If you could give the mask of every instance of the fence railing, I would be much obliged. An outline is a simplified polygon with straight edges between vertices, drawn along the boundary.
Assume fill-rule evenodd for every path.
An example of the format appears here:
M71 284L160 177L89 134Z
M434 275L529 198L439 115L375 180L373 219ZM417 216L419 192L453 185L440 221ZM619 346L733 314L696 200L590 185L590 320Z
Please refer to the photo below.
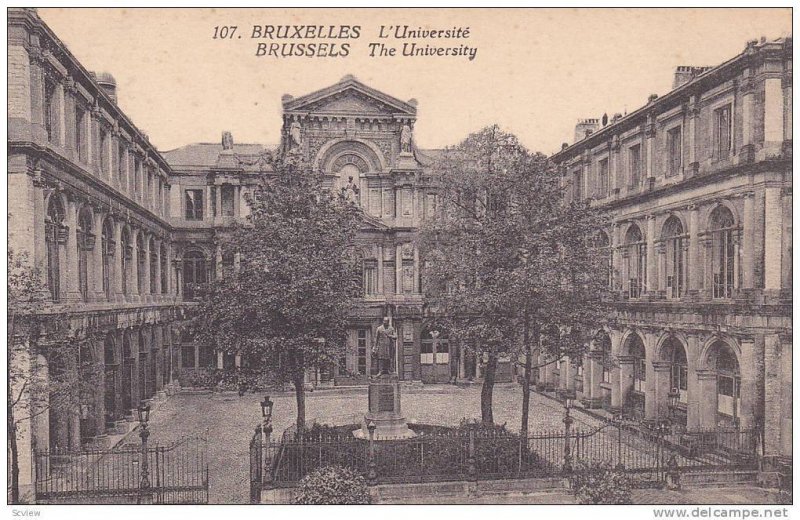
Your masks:
M148 447L146 453L138 446L131 446L110 450L86 450L82 451L50 450L35 453L35 490L37 503L74 503L97 502L120 503L208 503L208 489L207 439L199 437L188 437L168 446L158 446ZM147 465L147 479L143 479L145 461Z
M254 501L264 485L280 487L293 486L306 475L321 467L335 465L346 467L365 476L372 483L386 483L566 476L582 464L605 463L638 474L642 480L664 480L665 471L744 467L756 460L756 433L748 430L721 430L690 432L673 435L644 431L609 422L593 429L570 431L535 432L524 437L510 432L480 429L435 431L409 439L372 441L345 434L284 435L275 442L263 440L259 428L251 443L251 481Z

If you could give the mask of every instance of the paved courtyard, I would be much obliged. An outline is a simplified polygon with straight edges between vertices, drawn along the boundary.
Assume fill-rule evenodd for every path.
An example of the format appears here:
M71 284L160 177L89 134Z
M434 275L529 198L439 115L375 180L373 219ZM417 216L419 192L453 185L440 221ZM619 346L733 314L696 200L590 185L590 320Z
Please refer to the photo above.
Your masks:
M168 444L184 436L207 433L209 443L210 503L247 503L249 499L249 442L255 426L261 421L260 401L264 395L249 394L240 398L236 393L207 394L178 394L164 402L151 416L151 444ZM448 385L432 385L415 388L402 388L402 409L409 421L450 425L457 425L462 418L480 419L480 386L459 387ZM307 419L331 423L359 422L367 407L367 387L326 389L307 393ZM516 384L497 384L494 393L494 416L497 423L507 422L510 429L518 431L520 427L521 389ZM552 400L532 392L529 426L531 430L562 430L563 407ZM272 395L274 403L273 420L275 434L279 434L295 422L296 407L293 391ZM595 419L583 413L575 412L575 426L591 427L598 423ZM128 440L135 442L138 436L133 435Z

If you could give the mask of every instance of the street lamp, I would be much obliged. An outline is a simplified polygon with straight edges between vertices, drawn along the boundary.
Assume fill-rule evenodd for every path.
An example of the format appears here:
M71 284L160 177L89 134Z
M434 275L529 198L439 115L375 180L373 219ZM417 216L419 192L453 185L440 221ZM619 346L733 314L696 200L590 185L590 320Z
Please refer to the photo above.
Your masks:
M137 410L140 426L141 452L142 465L141 466L140 493L138 503L142 503L142 497L148 494L151 486L149 478L148 449L147 443L149 435L148 425L150 412L150 405L146 403L142 400Z
M267 394L261 402L262 415L264 422L263 430L268 443L272 432L272 412L274 403L271 400L269 395Z
M571 436L570 432L571 426L574 420L570 415L570 411L574 403L576 394L574 389L568 389L564 391L564 397L565 415L563 420L565 428L564 449L564 460L563 469L564 473L569 473L572 469L572 464L570 448L570 441Z

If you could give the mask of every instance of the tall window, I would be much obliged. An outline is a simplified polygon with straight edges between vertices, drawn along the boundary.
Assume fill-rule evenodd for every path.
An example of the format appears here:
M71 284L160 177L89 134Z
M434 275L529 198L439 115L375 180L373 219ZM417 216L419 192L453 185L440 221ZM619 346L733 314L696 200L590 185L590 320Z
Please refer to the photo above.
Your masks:
M199 298L202 294L203 287L208 282L206 260L204 254L199 251L189 251L184 255L183 264L183 286L184 299L189 300L193 300Z
M377 263L373 260L365 260L363 265L364 273L364 289L365 295L375 295L378 293L377 280Z
M682 165L682 140L681 127L675 127L667 132L667 167L666 176L672 176L679 173Z
M680 341L674 337L670 337L666 342L663 348L665 357L670 363L670 388L675 389L679 391L679 402L685 404L688 402L688 365L685 350Z
M609 192L609 166L608 159L603 159L599 161L598 168L598 197L602 199L607 197Z
M222 216L234 216L234 204L235 186L228 184L224 184L221 188L221 194Z
M168 294L168 268L167 249L163 243L160 248L160 260L161 292L163 294Z
M396 294L396 276L395 261L384 261L383 265L384 285L384 294Z
M45 222L45 236L47 255L47 283L51 296L54 301L60 300L61 293L60 288L60 245L66 243L67 235L67 230L63 223L65 216L65 212L58 193L51 195L48 205L47 216Z
M130 263L132 259L132 246L129 233L127 229L123 229L121 235L121 251L122 255L121 260L121 282L123 294L128 294L130 289L129 284L129 277Z
M115 244L113 237L113 229L111 219L106 219L103 224L101 236L102 258L102 284L103 292L107 299L110 299L112 295L112 284L113 260Z
M628 163L629 169L629 188L632 189L637 188L641 182L641 145L637 144L629 148L629 159Z
M74 142L76 155L79 160L83 162L87 162L87 124L87 111L80 103L76 101L75 108L75 117Z
M149 245L149 278L150 294L157 294L158 277L156 275L159 267L157 250L155 242L151 237Z
M357 369L359 375L367 375L367 333L366 329L357 329Z
M714 111L714 137L715 149L718 159L722 159L727 158L732 148L731 129L732 124L731 113L731 105L727 105Z
M717 389L717 411L724 416L729 416L736 423L740 414L740 385L741 385L739 364L735 354L728 345L723 342L719 341L712 347L716 349Z
M578 202L583 200L583 180L581 171L578 170L573 173L573 195L574 201Z
M632 224L627 232L625 241L626 247L628 274L628 294L630 298L640 298L647 281L647 251L646 244L640 229L636 224Z
M88 300L89 290L88 269L89 259L89 255L94 246L94 236L91 232L92 224L92 215L90 210L86 209L80 212L78 221L77 238L78 273L79 289L81 296L84 301Z
M186 220L203 220L203 190L199 189L190 189L185 191L185 216Z
M124 190L126 187L127 165L127 151L121 140L118 146L118 157L117 168L119 187Z
M58 114L56 98L56 82L47 77L44 83L44 123L48 141L52 143L57 143Z
M137 254L137 288L140 295L145 294L145 270L147 265L143 239L141 233L139 233L136 240Z
M712 294L714 298L732 298L735 281L735 272L737 247L735 243L736 225L733 215L729 209L723 206L719 206L712 212L711 221L712 252L711 257L713 278L712 283L713 290Z
M105 127L101 125L99 143L99 163L101 172L105 175L109 175L110 166L109 155L108 153L109 149L109 132Z
M680 298L685 292L685 277L688 251L685 251L688 239L685 235L681 221L676 216L672 216L664 223L663 234L665 243L666 263L666 287L667 297L672 298Z

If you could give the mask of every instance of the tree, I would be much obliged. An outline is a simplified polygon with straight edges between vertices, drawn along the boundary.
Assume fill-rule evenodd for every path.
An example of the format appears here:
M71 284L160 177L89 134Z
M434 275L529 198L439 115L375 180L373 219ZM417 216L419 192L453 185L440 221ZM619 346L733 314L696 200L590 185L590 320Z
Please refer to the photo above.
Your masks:
M556 170L544 155L527 151L513 135L502 131L495 125L473 134L434 163L432 169L439 182L439 206L435 217L424 224L420 237L421 247L426 258L424 276L427 296L436 315L464 345L487 358L481 395L482 422L493 423L491 400L498 356L507 355L516 360L524 357L522 432L527 433L531 373L539 367L533 364L533 355L543 348L551 362L566 355L578 357L584 347L583 334L597 319L601 311L603 253L592 247L592 240L604 219L584 201L565 202L564 190Z
M294 504L311 505L371 504L371 498L366 481L363 476L347 468L336 466L327 466L316 470L306 476L299 482L294 500Z
M631 503L631 495L632 479L622 470L614 469L607 463L580 463L574 472L570 480L572 490L579 504L588 505L607 504L622 505Z
M359 226L359 211L356 206L322 187L320 178L294 155L290 153L273 162L274 174L267 175L248 201L251 212L246 223L236 226L222 244L224 255L239 254L241 260L210 285L208 294L199 307L194 324L198 340L213 344L222 351L241 354L252 366L259 367L294 385L297 404L297 432L305 430L305 405L304 382L306 370L330 367L344 350L346 339L346 320L357 292L359 272L354 247L354 239Z
M19 466L19 436L23 427L30 428L32 419L53 409L75 410L96 391L100 370L98 364L80 355L82 349L91 348L94 337L81 331L71 330L68 314L56 307L48 308L49 300L38 271L30 265L28 255L16 252L10 245L7 252L8 302L7 337L7 432L10 460L10 477L9 502L20 503ZM35 361L38 354L42 354L48 363L46 370Z

